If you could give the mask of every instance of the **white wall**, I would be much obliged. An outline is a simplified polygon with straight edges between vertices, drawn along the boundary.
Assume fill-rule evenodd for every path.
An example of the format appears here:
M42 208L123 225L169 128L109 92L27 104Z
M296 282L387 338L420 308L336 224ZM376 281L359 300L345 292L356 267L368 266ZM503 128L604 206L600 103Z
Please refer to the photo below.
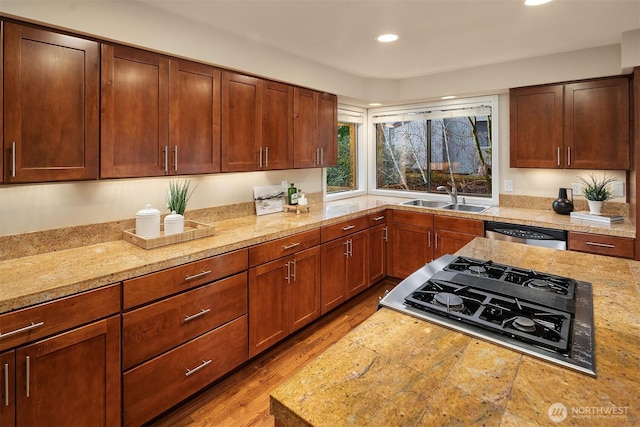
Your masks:
M619 74L621 69L620 46L616 45L403 80L364 79L248 41L238 39L200 24L175 17L132 1L47 1L3 0L0 4L0 12L20 18L121 42L198 60L267 77L338 94L340 102L362 106L371 100L394 104L436 99L443 95L473 95L500 94L500 175L502 192L505 178L514 181L514 194L555 197L558 187L568 187L580 171L565 171L509 169L509 129L507 88L535 84ZM0 235L4 235L130 218L147 202L163 210L164 193L170 178L150 178L67 183L0 185ZM279 184L283 179L295 183L306 192L321 191L321 170L294 170L290 171L244 173L191 177L198 188L188 206L193 209L251 201L253 186ZM623 179L625 174L615 174Z

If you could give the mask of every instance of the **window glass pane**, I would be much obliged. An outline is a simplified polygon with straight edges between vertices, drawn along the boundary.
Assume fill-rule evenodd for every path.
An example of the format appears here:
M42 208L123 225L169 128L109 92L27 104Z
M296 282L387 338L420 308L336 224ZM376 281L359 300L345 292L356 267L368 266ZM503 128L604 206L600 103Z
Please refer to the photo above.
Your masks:
M374 119L376 146L376 189L428 192L438 192L437 187L443 185L450 187L453 180L459 194L487 197L491 197L491 114L480 115L480 110L469 109L466 113L464 109L453 112L432 114L428 112L413 115L414 119L409 115L389 115L387 122L381 117Z
M338 139L338 164L334 167L327 168L327 183L326 190L327 194L354 190L357 189L356 174L357 132L357 125L354 123L349 123L339 122L337 131Z

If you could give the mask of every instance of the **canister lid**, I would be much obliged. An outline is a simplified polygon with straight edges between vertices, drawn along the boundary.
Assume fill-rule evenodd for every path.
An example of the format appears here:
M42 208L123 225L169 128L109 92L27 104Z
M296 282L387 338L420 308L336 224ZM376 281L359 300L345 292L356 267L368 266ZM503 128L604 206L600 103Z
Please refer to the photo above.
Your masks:
M158 216L160 215L160 211L158 209L152 208L151 204L147 204L144 209L139 210L136 214L136 218L140 218Z

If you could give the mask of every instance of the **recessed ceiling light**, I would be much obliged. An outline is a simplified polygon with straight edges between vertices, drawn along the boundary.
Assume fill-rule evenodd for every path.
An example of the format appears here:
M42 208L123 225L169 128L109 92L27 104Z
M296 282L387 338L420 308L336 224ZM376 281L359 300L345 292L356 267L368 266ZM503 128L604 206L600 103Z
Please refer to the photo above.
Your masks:
M369 103L368 105L372 107L377 107L383 105L380 103L375 102L373 103Z
M456 98L456 96L450 95L448 96L442 96L441 99L444 100L452 99Z
M525 5L530 6L535 6L544 4L549 2L553 0L525 0Z
M398 36L394 34L384 34L379 36L378 35L377 40L380 42L386 43L396 41L398 38Z

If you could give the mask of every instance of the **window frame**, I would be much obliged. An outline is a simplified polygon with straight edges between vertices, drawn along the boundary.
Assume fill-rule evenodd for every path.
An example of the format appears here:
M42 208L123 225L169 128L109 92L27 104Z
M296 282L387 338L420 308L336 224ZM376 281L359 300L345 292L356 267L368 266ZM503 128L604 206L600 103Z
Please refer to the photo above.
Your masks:
M491 197L478 197L466 195L462 196L467 203L475 203L487 205L498 205L499 197L499 112L498 94L480 97L460 98L430 102L376 108L368 110L367 119L367 135L368 161L367 165L368 181L367 193L371 195L408 198L414 199L418 198L435 200L450 201L450 195L428 192L381 189L376 187L377 181L376 137L375 133L374 116L397 114L402 115L437 110L454 110L467 107L473 107L481 105L490 105L492 121L491 137L492 191Z
M357 123L356 146L355 175L357 189L332 193L327 193L327 168L322 168L322 189L325 202L367 195L367 169L368 165L367 156L368 138L367 140L368 118L368 113L366 109L348 105L338 104L338 123L348 121L339 119L341 115L357 115L362 117L362 123Z

